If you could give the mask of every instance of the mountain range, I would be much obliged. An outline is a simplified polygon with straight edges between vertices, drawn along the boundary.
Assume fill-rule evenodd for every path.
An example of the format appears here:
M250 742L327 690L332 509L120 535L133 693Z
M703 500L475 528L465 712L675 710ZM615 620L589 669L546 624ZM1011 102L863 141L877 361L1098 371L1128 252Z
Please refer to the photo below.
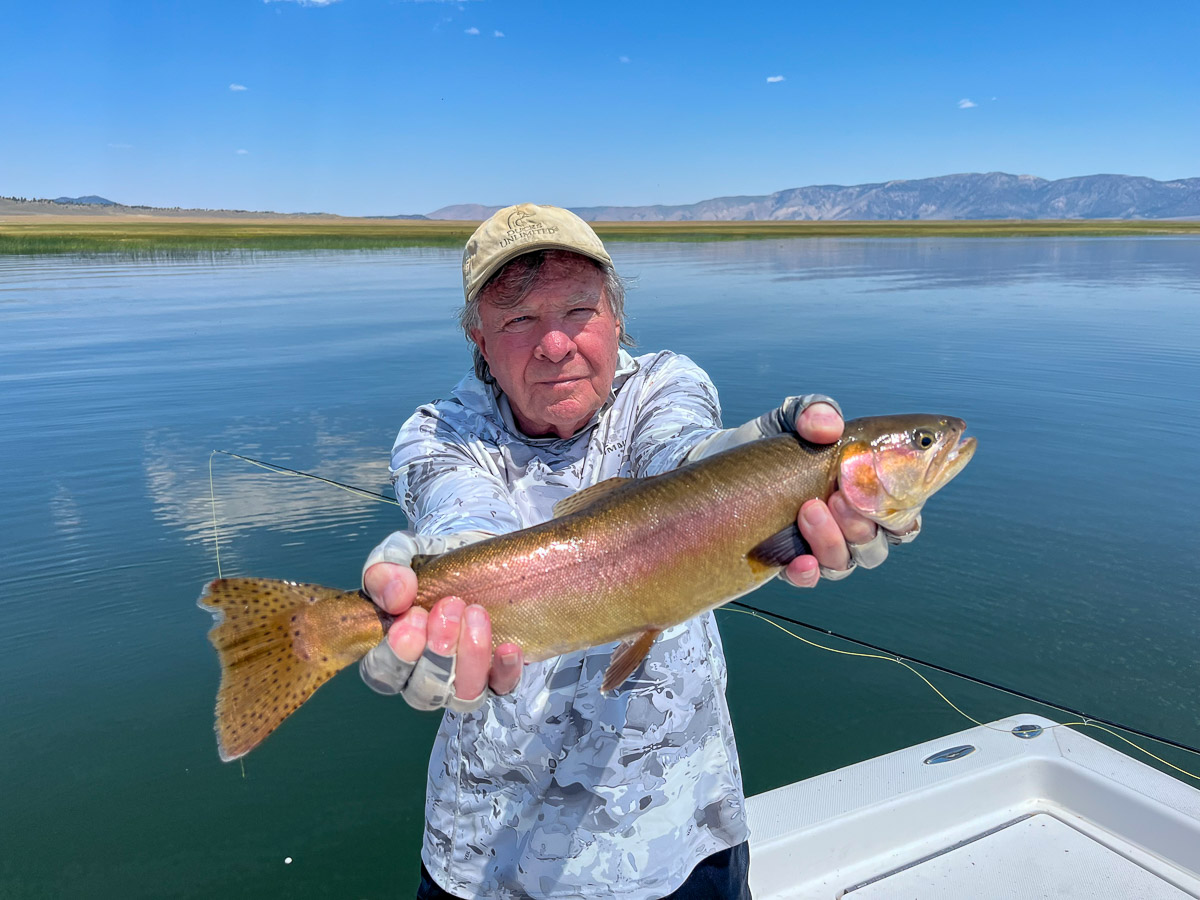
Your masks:
M816 185L789 189L767 195L722 197L681 205L573 207L573 212L590 221L798 220L1033 219L1141 219L1200 218L1200 178L1159 181L1143 177L1105 174L1049 180L1029 175L966 173L929 178L856 185ZM482 220L502 207L469 204L444 207L426 215L430 219Z
M1143 177L1101 174L1049 180L1034 176L1002 173L971 173L855 185L810 185L763 195L718 197L690 204L668 205L572 207L584 220L594 221L894 220L1081 219L1200 219L1200 177L1163 181ZM343 217L320 213L279 213L236 210L206 210L128 206L93 195L42 201L0 196L0 215L62 214L120 216L124 215L209 218ZM461 204L443 207L427 214L397 214L361 218L481 221L502 207L476 204Z

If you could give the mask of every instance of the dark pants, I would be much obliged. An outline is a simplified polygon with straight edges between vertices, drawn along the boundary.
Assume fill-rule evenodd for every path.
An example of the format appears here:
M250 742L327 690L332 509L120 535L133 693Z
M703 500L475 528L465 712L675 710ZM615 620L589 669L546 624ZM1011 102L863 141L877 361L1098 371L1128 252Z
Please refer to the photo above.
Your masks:
M688 878L676 891L667 896L663 900L752 900L748 882L749 859L748 842L737 846L714 854L704 859L697 865ZM422 864L421 879L415 900L458 900L435 883Z

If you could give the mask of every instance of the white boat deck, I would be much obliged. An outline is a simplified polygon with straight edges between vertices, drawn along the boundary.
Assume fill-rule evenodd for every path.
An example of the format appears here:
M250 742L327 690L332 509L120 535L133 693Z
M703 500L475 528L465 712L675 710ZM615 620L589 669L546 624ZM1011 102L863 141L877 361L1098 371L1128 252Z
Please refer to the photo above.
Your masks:
M751 885L756 900L951 900L1029 900L1033 898L1102 898L1148 900L1200 897L1200 791L1077 732L1035 715L1021 715L902 750L752 797L748 801L752 848ZM1033 724L1044 730L1029 739L1014 735L1014 727ZM952 758L932 763L941 754Z

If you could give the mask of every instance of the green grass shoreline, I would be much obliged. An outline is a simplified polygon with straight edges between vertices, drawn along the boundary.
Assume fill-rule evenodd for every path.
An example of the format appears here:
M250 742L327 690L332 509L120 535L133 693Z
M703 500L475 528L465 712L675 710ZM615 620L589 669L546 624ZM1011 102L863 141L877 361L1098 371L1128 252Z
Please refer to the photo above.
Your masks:
M64 222L8 220L0 224L0 255L68 254L73 255L173 256L238 251L373 250L408 247L460 247L478 223L460 222L354 220L200 221L112 221ZM592 224L603 239L613 241L713 241L840 237L951 237L1120 236L1200 234L1200 221L1111 220L940 220L936 221L844 221L598 222Z

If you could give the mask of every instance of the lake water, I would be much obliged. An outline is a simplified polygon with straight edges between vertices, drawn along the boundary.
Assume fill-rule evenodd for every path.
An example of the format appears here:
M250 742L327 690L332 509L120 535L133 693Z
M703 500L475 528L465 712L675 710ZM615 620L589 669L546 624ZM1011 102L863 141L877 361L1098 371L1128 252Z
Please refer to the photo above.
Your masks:
M369 692L352 673L336 679L241 765L219 763L211 730L217 669L196 595L217 572L209 475L210 450L228 449L375 490L387 488L387 455L398 424L421 402L446 394L468 364L467 346L452 324L460 293L456 252L411 250L356 254L252 255L160 262L42 258L0 258L0 537L0 897L409 897L416 878L425 766L436 720ZM720 388L727 423L737 424L802 391L829 392L853 415L924 410L963 416L981 444L973 464L926 508L925 533L881 568L807 593L772 584L751 598L761 606L1190 743L1200 745L1200 545L1194 521L1200 500L1200 241L1190 238L821 240L612 245L619 271L638 280L628 299L632 330L644 351L667 347L697 359ZM731 702L749 792L753 793L969 725L899 666L816 651L746 616L721 613L731 671ZM211 462L222 570L353 587L368 549L404 521L396 508L219 455ZM940 675L934 681L979 719L1046 709ZM1164 754L1196 772L1200 759Z

